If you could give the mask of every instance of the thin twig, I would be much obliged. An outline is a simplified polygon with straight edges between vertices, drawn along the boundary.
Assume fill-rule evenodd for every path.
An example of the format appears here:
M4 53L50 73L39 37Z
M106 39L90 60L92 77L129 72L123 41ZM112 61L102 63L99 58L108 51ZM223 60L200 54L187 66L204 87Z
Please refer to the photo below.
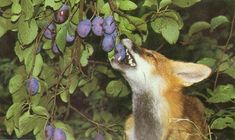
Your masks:
M88 62L94 64L99 64L103 65L110 66L110 64L106 62L98 61L93 60L89 60Z
M94 121L89 118L81 112L76 108L74 106L70 105L70 108L73 110L85 119L94 125L98 128L102 127L110 131L114 132L116 131L104 125Z
M218 62L218 66L216 72L217 70L214 84L214 90L216 88L218 79L219 77L220 72L219 69L224 57L224 55L228 48L230 41L232 37L234 28L235 16L235 11L234 13L231 25L229 36L223 49L223 54L222 52L220 58Z

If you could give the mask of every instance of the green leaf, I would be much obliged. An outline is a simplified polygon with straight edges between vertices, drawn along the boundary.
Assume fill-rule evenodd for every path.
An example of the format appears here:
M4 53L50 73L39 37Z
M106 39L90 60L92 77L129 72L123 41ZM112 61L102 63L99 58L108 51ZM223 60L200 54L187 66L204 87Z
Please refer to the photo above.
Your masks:
M35 95L31 97L31 101L33 106L37 106L40 102L42 95L43 94L35 94L37 95ZM41 85L39 82L39 91L38 92L40 93L41 91Z
M72 75L69 79L69 84L70 82L69 87L69 93L72 94L74 92L78 85L78 79L77 75Z
M137 8L137 5L133 2L129 0L120 0L119 3L120 3L119 8L122 10L127 10L125 11L134 10Z
M197 62L197 63L206 65L210 67L213 67L215 65L216 61L215 59L211 58L204 58L198 61Z
M140 30L144 32L147 32L147 25L146 21L145 21L142 19L138 17L132 16L128 16L129 20L133 21L131 22L135 24L136 27L137 25L138 30Z
M166 6L167 6L172 3L172 0L161 0L159 7L159 9L164 8Z
M54 123L55 128L59 128L63 130L64 131L66 135L66 139L69 140L75 140L74 135L73 137L73 132L72 128L68 125L63 123L64 122L58 121Z
M67 26L65 25L61 27L58 32L56 36L56 43L60 51L63 53L65 48L66 42L67 30Z
M105 3L102 8L101 11L101 13L105 15L106 16L111 14L111 10L109 4L107 3Z
M112 140L112 135L105 131L105 140Z
M212 18L210 22L211 28L213 30L219 26L225 23L228 23L230 21L227 19L228 18L222 15Z
M9 84L9 90L11 94L12 92L12 94L19 90L22 86L24 83L24 79L22 75L17 75L19 74L16 75L10 79Z
M14 124L14 119L13 118L8 120L6 118L4 121L4 125L6 126L6 130L9 135L12 135L12 133L14 129L15 125Z
M60 94L60 97L63 102L67 103L68 101L69 96L69 92L67 90L63 90Z
M31 0L21 0L21 4L22 10L25 16L25 20L27 20L31 19L34 13L34 9L33 4Z
M221 85L216 88L212 93L209 93L213 96L209 98L208 98L207 102L214 103L221 103L230 101L234 99L235 99L235 87L233 85L229 84L225 85Z
M189 7L195 4L196 3L200 2L200 0L172 0L173 4L174 4L180 7L184 8Z
M58 10L61 6L63 4L62 1L50 0L45 0L44 5L44 11L48 5L50 7L54 9L52 10Z
M46 139L44 129L40 129L39 127L40 131L37 133L36 134L36 130L38 127L37 125L34 130L35 131L35 135L34 133L36 140L45 140Z
M171 44L175 44L177 42L179 35L179 27L176 21L172 20L170 20L166 23L166 27L162 29L162 33L163 37L167 40L167 42Z
M156 19L152 22L151 21L151 26L156 33L161 33L164 38L171 44L173 44L177 42L179 35L179 30L180 28L176 21L170 18L166 17L160 17Z
M96 8L98 9L96 9L98 13L100 12L105 3L104 4L104 0L97 0L97 7Z
M210 24L204 21L200 21L193 23L190 28L188 34L189 36L193 36L192 35L206 29L209 29L210 28Z
M44 128L46 124L47 120L46 119L41 117L37 117L37 121L35 123L35 127L33 133L35 135L39 135L37 134L41 135L39 134L42 130L44 133Z
M14 47L15 52L18 57L20 62L22 62L24 59L24 52L22 48L22 44L21 46L19 42L16 42L15 49Z
M10 29L12 25L10 20L7 19L0 16L0 37L1 37Z
M85 132L85 137L89 137L93 131L95 131L96 128L94 127L90 127L92 128L88 128Z
M31 73L30 72L33 66L33 71L32 75L37 77L40 73L42 69L43 64L43 60L41 54L37 54L37 56L35 53L36 56L33 55L35 54L31 51L35 51L34 50L33 48L30 52L29 50L25 57L25 65L27 73ZM34 56L35 57L35 61L33 65Z
M165 12L161 15L169 18L170 18L174 20L178 23L179 29L183 29L182 28L184 24L182 19L179 13L173 10L172 10L168 12Z
M32 0L32 2L34 6L39 5L44 3L44 0Z
M20 17L20 15L12 15L11 17L11 21L14 22L16 22Z
M39 54L37 54L35 60L35 62L33 72L33 76L38 76L40 73L42 69L43 65L43 59L41 55Z
M22 10L21 5L17 2L19 1L14 1L11 7L11 12L14 14L20 14L21 10Z
M219 118L218 118L212 122L211 127L213 129L220 129L220 130L230 126L230 124L234 123L235 121L235 120L232 119L232 118L225 116L227 117L221 118L223 117Z
M30 44L36 37L37 36L38 28L36 21L33 19L29 21L25 21L25 20L21 18L18 25L18 37L21 43L24 45Z
M83 50L83 51L80 58L80 62L83 67L87 65L88 64L88 60L89 56L90 56L88 51L87 50Z
M48 50L46 49L51 49L52 45L52 40L46 40L43 45L43 49Z
M95 91L97 88L98 82L97 78L94 78L88 82L83 86L79 89L87 96L89 96L91 92Z
M19 119L19 130L18 137L20 137L30 132L31 131L35 128L35 122L37 121L37 117L34 115L30 115L29 112L27 112L23 114Z
M154 5L156 6L158 2L158 0L145 0L143 6L150 7Z
M46 116L48 119L50 115L46 108L42 106L32 106L32 109L35 114L45 116Z
M230 76L235 79L235 63L233 61L234 64L228 68L228 69L223 72L224 73L228 74Z
M109 83L106 88L106 92L110 95L114 96L118 96L118 95L121 91L123 86L122 82L119 80L114 80L110 82Z
M127 86L123 84L122 90L118 96L119 97L124 97L130 94L130 91Z
M21 86L23 87L19 88L19 90L18 90L13 94L12 95L12 99L14 103L19 102L24 102L28 95L26 90L25 86ZM23 80L21 84L23 85L23 83L24 85Z
M1 0L0 5L0 7L4 7L9 5L13 3L12 2L11 0Z
M20 112L21 112L23 103L13 103L9 108L6 114L6 119L10 119L13 115L14 117L14 114L16 114Z

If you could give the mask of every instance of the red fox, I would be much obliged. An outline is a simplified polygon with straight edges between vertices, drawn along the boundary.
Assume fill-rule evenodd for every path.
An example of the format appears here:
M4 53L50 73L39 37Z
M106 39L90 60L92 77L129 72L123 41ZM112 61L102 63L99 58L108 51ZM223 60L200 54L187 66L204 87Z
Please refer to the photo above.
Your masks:
M171 60L160 54L155 51L137 47L128 39L122 39L122 43L126 49L126 57L124 61L112 60L111 63L112 67L120 71L128 82L133 92L132 98L133 114L126 120L125 128L126 138L129 140L202 140L206 138L207 132L207 126L206 119L204 116L204 108L199 99L182 93L182 89L193 84L201 81L209 76L211 72L210 68L204 65L192 63L188 63Z

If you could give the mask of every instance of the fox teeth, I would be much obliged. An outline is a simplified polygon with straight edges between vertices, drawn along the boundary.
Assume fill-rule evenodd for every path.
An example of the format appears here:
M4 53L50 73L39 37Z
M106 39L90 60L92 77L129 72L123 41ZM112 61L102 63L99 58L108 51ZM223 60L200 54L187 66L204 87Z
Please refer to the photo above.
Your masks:
M119 62L121 59L121 55L118 59Z
M135 63L131 63L130 66L136 66L136 64Z

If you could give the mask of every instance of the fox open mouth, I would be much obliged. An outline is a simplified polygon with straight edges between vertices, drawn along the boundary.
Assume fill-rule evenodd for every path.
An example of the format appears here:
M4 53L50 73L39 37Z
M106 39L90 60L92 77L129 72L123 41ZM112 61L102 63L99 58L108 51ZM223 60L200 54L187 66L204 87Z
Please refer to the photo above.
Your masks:
M135 67L137 65L135 60L133 56L131 54L129 50L125 47L125 57L122 61L121 58L115 59L114 58L114 62L118 63L120 65L125 65L131 67Z

